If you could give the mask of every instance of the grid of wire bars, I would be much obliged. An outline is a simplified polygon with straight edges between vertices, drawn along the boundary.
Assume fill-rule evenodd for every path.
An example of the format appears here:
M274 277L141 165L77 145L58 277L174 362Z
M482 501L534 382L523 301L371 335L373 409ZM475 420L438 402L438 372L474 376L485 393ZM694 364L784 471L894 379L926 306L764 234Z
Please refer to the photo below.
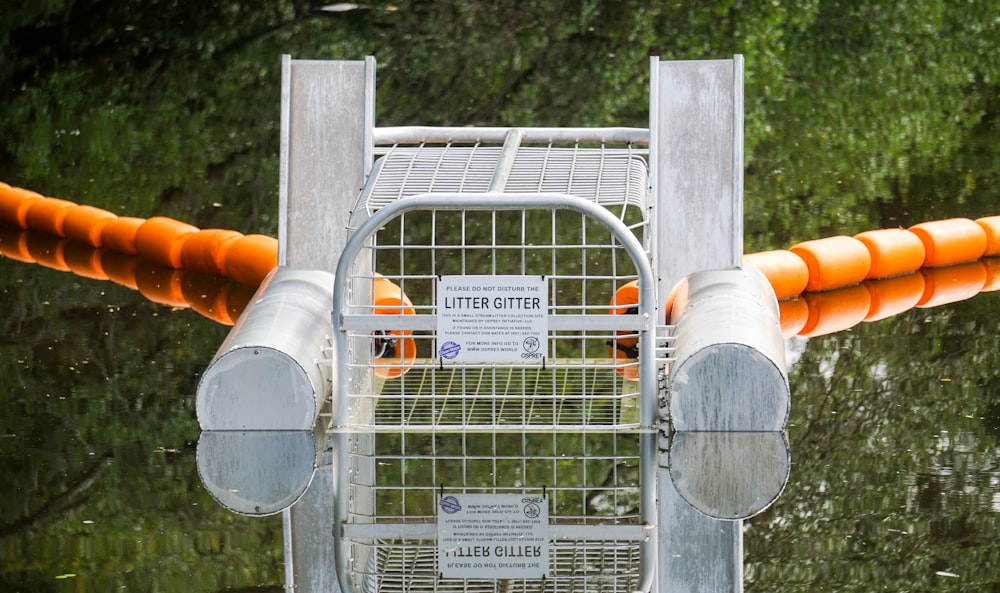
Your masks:
M608 307L617 288L640 277L638 266L649 266L648 256L637 262L623 246L623 232L645 245L648 183L645 154L641 149L569 146L519 147L497 183L508 150L492 146L447 144L390 147L376 164L354 212L361 220L404 198L428 193L481 194L492 191L569 194L601 205L623 223L614 231L581 211L524 204L511 208L456 207L445 199L380 222L352 266L342 311L347 338L347 383L346 404L338 428L345 436L342 474L349 483L344 525L344 557L355 591L633 591L641 585L641 544L650 534L641 509L645 485L640 477L644 431L639 415L641 390L633 372L640 360L623 355L619 342L635 343L640 325ZM436 503L441 493L537 493L545 491L552 526L571 530L552 540L550 565L545 579L445 579L437 566L435 534L426 527L436 522ZM548 358L536 363L449 363L436 356L437 279L450 276L541 276L547 288ZM392 281L399 295L387 305L372 304L372 286L377 278Z

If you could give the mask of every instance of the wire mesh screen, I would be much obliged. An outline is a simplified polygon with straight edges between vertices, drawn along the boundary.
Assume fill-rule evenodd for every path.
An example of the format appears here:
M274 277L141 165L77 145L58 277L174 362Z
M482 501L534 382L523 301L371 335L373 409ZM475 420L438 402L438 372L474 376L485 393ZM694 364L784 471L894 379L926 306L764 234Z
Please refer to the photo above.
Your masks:
M373 543L373 570L366 572L364 591L374 591L476 593L560 593L568 592L595 593L633 593L631 587L638 581L639 553L635 543L628 541L573 542L561 541L553 542L553 578L536 581L521 579L477 580L472 579L458 580L442 579L434 570L436 559L436 549L433 542L421 541L402 547L390 542Z
M444 203L437 207L403 212L380 227L362 251L347 285L347 360L349 425L347 467L340 470L348 483L350 500L344 528L348 571L357 591L635 591L640 581L640 559L648 531L642 517L642 489L654 487L640 479L641 456L640 385L634 380L639 358L620 344L634 345L641 326L628 308L608 305L620 287L638 279L638 262L623 248L620 236L586 215L569 209L521 207L510 209L455 208ZM544 498L553 535L549 541L548 566L541 578L509 578L486 569L472 578L448 577L441 566L435 529L440 501L448 493L537 494ZM438 330L442 307L442 277L519 278L544 288L545 356L527 361L448 360ZM384 159L379 179L409 186L413 192L441 189L427 162L467 162L473 151L409 151L410 171ZM514 168L523 177L546 177L538 158L560 159L564 179L595 179L594 170L609 153L599 148L591 160L573 160L544 149ZM645 210L624 191L604 204L645 245ZM623 171L641 164L636 183L644 190L645 161L625 154ZM363 200L373 212L378 206L372 197L387 193L369 185ZM588 182L589 199L602 203L601 183ZM489 175L485 166L461 169L476 178ZM443 186L450 191L471 187L453 179ZM582 162L586 173L571 173Z
M504 186L495 189L508 192L554 192L571 194L624 211L627 205L643 211L647 201L648 169L645 159L648 151L635 147L583 147L579 144L563 145L549 143L544 145L526 146L519 148ZM402 197L430 192L486 192L490 187L503 153L502 147L477 143L420 144L416 146L395 146L385 149L386 155L376 162L371 176L372 182L366 185L360 200L364 210L370 213Z
M424 322L428 329L359 331L355 336L359 348L373 347L373 359L360 356L351 373L355 378L368 373L368 380L358 382L376 388L351 394L354 399L370 399L369 404L355 406L374 427L404 430L434 426L462 426L466 431L497 426L571 430L636 428L637 383L628 379L627 368L638 365L638 359L623 356L619 343L635 339L635 332L609 328L595 319L612 315L609 304L618 287L637 279L635 265L609 231L578 213L554 210L480 211L430 210L405 213L380 230L371 249L371 260L396 297L368 304L356 303L355 309L372 313L399 313L402 307ZM460 276L520 276L544 279L547 295L545 311L557 323L548 333L548 357L535 364L451 364L438 355L441 345L434 328L441 295L436 294L439 276ZM351 282L360 285L376 281L376 277L355 276ZM558 316L573 316L573 324L558 324Z

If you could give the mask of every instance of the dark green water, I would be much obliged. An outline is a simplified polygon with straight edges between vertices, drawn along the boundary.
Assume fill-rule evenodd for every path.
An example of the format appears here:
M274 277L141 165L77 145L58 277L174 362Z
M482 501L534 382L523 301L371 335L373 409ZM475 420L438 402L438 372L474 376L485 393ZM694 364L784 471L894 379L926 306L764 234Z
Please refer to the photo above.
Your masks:
M943 218L1000 215L1000 61L1000 9L992 2L951 3L913 2L707 3L688 6L576 2L400 4L338 15L316 11L308 2L276 2L264 11L229 3L115 1L23 7L0 19L0 181L132 216L168 215L199 225L273 234L276 230L279 56L353 60L372 52L379 60L378 124L646 125L648 55L685 59L747 56L747 252L787 246L795 241ZM196 380L228 330L190 310L159 306L129 288L2 258L0 269L0 591L217 591L265 587L278 591L284 581L280 518L248 519L226 512L203 490L194 464ZM918 309L832 335L792 341L791 480L776 505L746 524L746 586L747 591L1000 591L1000 292L932 309Z

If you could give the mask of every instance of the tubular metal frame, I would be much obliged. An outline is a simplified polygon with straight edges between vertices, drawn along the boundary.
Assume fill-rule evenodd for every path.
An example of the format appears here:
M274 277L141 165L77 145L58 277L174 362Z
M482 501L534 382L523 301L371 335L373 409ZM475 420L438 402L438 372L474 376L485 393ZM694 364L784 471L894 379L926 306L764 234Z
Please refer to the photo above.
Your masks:
M556 521L549 526L552 550L562 550L551 561L556 572L599 570L589 563L584 567L563 567L575 541L586 547L602 542L588 553L580 549L584 558L607 554L618 563L617 547L633 541L638 551L638 570L635 574L635 591L650 591L654 584L657 549L657 513L655 495L657 462L659 371L656 318L655 280L648 250L636 236L635 229L595 200L562 193L502 193L523 133L499 128L490 138L504 132L505 148L489 191L473 193L428 193L402 196L375 209L351 234L338 262L333 291L333 406L330 432L336 444L334 521L337 574L343 591L399 590L424 591L399 575L419 562L436 562L433 550L414 547L395 560L373 557L364 562L398 562L398 581L363 571L355 578L351 555L354 542L408 539L435 540L434 523L406 521L405 513L391 521L376 520L377 511L369 508L367 520L353 521L352 505L377 506L374 493L351 484L359 470L351 464L356 452L375 458L374 440L378 434L431 432L466 438L475 433L506 434L532 434L613 433L634 435L639 443L633 458L638 466L638 509L636 525L582 518L586 524ZM550 334L575 330L634 333L638 339L637 381L638 419L629 425L535 423L522 419L521 423L486 422L443 425L402 423L388 426L372 422L380 389L369 379L363 390L371 390L372 396L356 398L351 371L361 343L382 331L435 332L436 316L433 308L416 306L416 315L386 314L358 307L361 294L352 295L352 280L357 276L356 263L364 250L372 248L377 232L399 216L422 211L571 211L600 224L633 262L639 291L636 315L595 314L585 307L575 314L549 309L548 330ZM575 589L579 583L599 583L609 575L574 576L561 573L535 587L523 583L515 590L510 583L482 589L482 583L451 583L455 591L550 590L560 582ZM629 130L625 135L630 143L649 136L646 130ZM434 580L433 586L439 589L450 583ZM425 134L426 129L407 129L407 133ZM392 141L406 142L396 130ZM630 543L619 553L628 559ZM366 503L357 502L367 494L373 499ZM603 370L614 375L613 364ZM469 135L476 129L459 128Z

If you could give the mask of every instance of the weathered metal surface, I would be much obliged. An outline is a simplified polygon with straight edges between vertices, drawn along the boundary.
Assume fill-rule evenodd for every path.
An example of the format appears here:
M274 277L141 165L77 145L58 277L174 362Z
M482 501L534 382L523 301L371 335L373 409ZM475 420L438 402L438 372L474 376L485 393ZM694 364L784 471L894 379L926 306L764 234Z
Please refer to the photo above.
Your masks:
M332 299L333 275L327 272L292 270L279 267L265 280L220 347L198 384L196 399L197 416L202 430L312 430L329 390L328 366L320 362L332 331L329 312Z
M346 241L348 217L371 165L374 107L374 58L361 61L325 61L293 60L288 56L283 56L281 148L281 166L279 184L279 265L303 269L335 270L340 251L337 247Z
M743 221L743 63L741 55L729 60L682 62L661 62L655 56L651 60L650 138L651 181L655 211L653 259L658 283L656 294L662 300L682 278L697 271L739 269L742 261ZM703 514L682 497L670 476L667 450L660 455L657 477L659 552L657 590L670 593L700 591L717 593L743 591L742 521L722 521ZM656 323L667 323L666 315L661 314ZM693 325L705 328L704 320ZM723 325L721 318L713 323Z
M333 482L334 470L332 465L334 456L328 446L320 455L319 463L309 488L295 504L283 513L285 556L285 589L299 593L337 593L341 591L335 571L334 528L333 515L329 509L336 495Z
M650 124L650 152L656 215L656 265L659 276L658 294L665 297L676 283L690 272L741 267L743 228L743 64L741 55L731 60L690 61L663 61L652 57Z
M657 478L659 508L662 519L658 527L660 555L658 591L662 593L710 593L741 592L743 588L743 552L742 521L724 521L711 518L696 510L680 495L667 471L660 471Z
M649 141L652 202L635 201L654 216L648 247L655 268L642 280L644 314L656 324L676 321L674 360L662 430L731 432L673 432L674 444L656 451L656 400L642 407L642 508L657 511L640 522L659 537L643 543L643 575L657 575L652 591L742 591L742 519L764 509L780 493L788 474L788 450L783 434L788 408L787 376L774 296L752 272L742 271L743 65L740 55L731 60L664 63L653 57L649 131L628 129L596 130L601 139L640 145ZM366 342L348 350L340 331L363 316L330 314L333 287L343 291L344 281L331 278L345 251L371 244L347 239L352 207L371 169L375 141L480 140L479 133L504 138L511 129L408 128L374 129L374 60L320 63L283 57L279 269L264 285L222 346L199 384L197 408L202 429L313 429L333 379L341 392L370 393L371 379L350 379L345 371L332 376L319 359L330 335L344 362L362 367L370 353ZM330 543L346 516L347 497L333 477L349 470L362 477L351 487L352 513L367 517L374 514L374 434L348 436L350 420L345 401L333 401L334 449L297 504L285 510L286 585L305 591L336 591L346 580L329 569L345 556ZM521 161L501 158L501 150L486 155L507 164L483 179L497 191L507 191ZM361 257L350 273L361 280L353 297L363 306L369 302L370 261ZM690 275L675 304L676 319L667 320L661 302L678 281ZM354 213L354 228L390 206L362 201ZM525 142L555 136L566 142L575 132L528 127ZM642 385L655 384L655 364L642 364ZM345 445L350 441L353 454L371 459L348 468ZM653 339L648 331L642 335L641 349L652 353ZM462 206L468 209L504 206L479 202ZM361 555L354 560L367 567L371 559ZM337 513L326 513L331 498Z
M350 207L355 201L371 164L374 103L374 61L305 61L282 57L281 165L279 185L279 267L264 283L225 340L199 383L196 409L202 430L311 430L330 389L319 360L332 332L330 313L333 275L342 246L346 243Z
M675 324L674 362L671 366L669 380L669 416L673 429L679 431L783 431L787 420L790 399L784 351L776 300L765 277L756 270L749 268L742 270L707 271L690 274L678 288L672 319Z

